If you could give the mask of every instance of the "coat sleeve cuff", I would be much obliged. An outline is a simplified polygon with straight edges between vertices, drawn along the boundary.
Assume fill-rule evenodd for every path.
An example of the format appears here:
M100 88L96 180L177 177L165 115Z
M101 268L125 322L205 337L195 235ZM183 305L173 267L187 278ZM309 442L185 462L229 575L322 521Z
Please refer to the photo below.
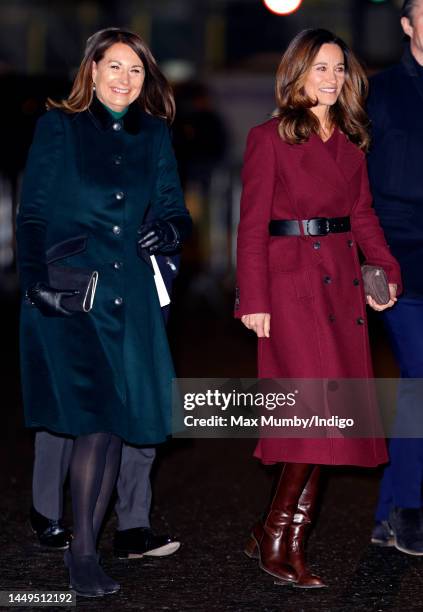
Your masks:
M265 313L270 313L270 301L265 299L251 299L245 298L241 299L241 294L240 289L236 286L235 293L234 317L239 319L243 316L248 314Z

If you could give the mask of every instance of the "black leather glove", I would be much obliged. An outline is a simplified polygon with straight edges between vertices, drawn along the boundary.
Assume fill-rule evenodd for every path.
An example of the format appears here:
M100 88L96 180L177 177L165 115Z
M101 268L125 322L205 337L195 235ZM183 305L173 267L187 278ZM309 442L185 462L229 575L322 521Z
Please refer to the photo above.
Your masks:
M142 225L139 230L139 237L137 242L138 246L138 251L141 257L140 249L147 249L149 254L153 254L157 252L166 253L173 253L177 251L181 244L180 235L174 223L160 219L153 222Z
M26 291L26 295L32 304L36 306L44 316L53 317L68 317L76 313L67 310L61 303L62 298L71 297L80 293L76 290L58 290L51 287L44 283L37 283Z

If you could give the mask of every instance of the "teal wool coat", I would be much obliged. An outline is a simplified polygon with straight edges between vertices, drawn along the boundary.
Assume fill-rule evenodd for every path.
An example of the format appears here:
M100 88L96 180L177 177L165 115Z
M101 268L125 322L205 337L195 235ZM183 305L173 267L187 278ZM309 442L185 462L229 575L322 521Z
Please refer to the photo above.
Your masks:
M97 432L111 432L134 444L150 444L162 442L170 432L171 414L171 383L174 372L152 270L136 253L137 232L149 208L152 218L168 219L177 216L190 216L185 207L166 121L145 114L133 103L123 118L115 120L96 99L87 111L71 115L55 109L48 112L39 120L27 163L17 224L18 256L22 292L37 282L48 282L45 252L54 247L59 257L55 264L98 270L99 278L93 308L90 313L80 313L68 318L44 316L23 297L21 313L21 372L26 425L75 436Z

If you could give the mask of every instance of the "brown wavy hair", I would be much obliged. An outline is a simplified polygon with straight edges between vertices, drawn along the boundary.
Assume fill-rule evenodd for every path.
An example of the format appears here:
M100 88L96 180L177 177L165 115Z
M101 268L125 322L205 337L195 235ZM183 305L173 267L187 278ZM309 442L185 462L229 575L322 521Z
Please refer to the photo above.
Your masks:
M143 63L145 74L144 82L139 97L134 103L138 103L144 111L152 115L167 119L170 124L173 120L175 115L175 105L173 93L170 85L160 70L151 52L145 42L135 33L118 28L107 28L93 34L87 41L84 57L79 68L70 93L67 98L57 102L49 98L47 102L47 109L58 108L69 113L76 113L84 111L90 106L93 98L92 63L100 61L109 47L117 43L123 43L129 46L137 55Z
M317 102L305 94L304 83L315 58L323 44L337 44L343 52L345 65L345 82L336 103L329 108L329 118L331 125L337 127L355 144L362 150L367 151L370 141L368 129L369 121L365 108L365 101L368 91L368 81L364 70L357 59L344 41L329 31L322 29L306 29L296 35L283 55L277 71L275 89L277 108L274 115L280 119L279 130L282 139L291 144L305 143L313 133L319 134L320 122L311 109Z

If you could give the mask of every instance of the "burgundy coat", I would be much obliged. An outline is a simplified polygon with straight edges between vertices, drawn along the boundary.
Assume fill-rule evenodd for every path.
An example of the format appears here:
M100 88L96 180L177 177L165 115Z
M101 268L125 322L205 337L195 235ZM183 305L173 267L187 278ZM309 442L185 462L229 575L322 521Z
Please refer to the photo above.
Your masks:
M278 136L278 119L272 119L250 131L245 156L237 255L237 296L234 315L239 318L245 314L271 313L270 338L258 339L258 378L368 378L373 376L368 336L365 299L362 286L360 265L357 248L365 255L366 263L383 267L391 283L401 284L399 265L390 253L372 205L364 154L339 131L335 132L336 159L318 136L313 135L306 144L289 145ZM282 461L373 466L387 461L385 442L380 438L340 438L333 439L260 439L255 453L265 464ZM270 219L303 219L351 216L351 232L314 237L310 236L270 237L268 227Z

